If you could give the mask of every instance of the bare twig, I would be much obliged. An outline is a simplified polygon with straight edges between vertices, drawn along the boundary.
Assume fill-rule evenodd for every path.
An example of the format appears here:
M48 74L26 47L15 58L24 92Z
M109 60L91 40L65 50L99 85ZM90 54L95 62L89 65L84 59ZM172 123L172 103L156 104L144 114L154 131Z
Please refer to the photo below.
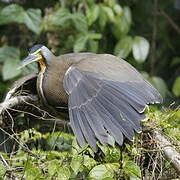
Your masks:
M10 168L10 167L6 160L4 158L2 154L0 154L0 158L4 164L9 170Z
M166 159L170 162L178 174L180 175L180 154L175 150L170 142L163 136L157 131L154 131L154 138L159 148L160 149L162 150L164 154Z
M24 104L26 101L29 102L36 102L38 101L38 97L35 95L30 95L28 96L18 96L5 100L4 102L0 103L0 115L2 115L5 110L11 108L15 106Z
M8 92L7 93L4 101L5 101L11 98L21 86L22 86L29 80L33 79L37 77L37 73L31 73L21 78L14 82L12 86Z
M3 113L6 112L8 111L6 110L12 110L14 111L28 114L37 118L40 120L43 120L45 123L58 125L59 127L63 127L64 130L67 126L67 131L70 132L71 132L71 130L70 123L66 121L60 119L51 115L47 112L39 108L37 105L39 103L38 98L36 95L21 96L11 97L8 93L8 98L5 98L5 101L1 103L0 104L0 119L2 122ZM26 112L15 108L13 107L20 106L21 105L26 105L31 106L35 108L40 112L43 112L44 115L40 116L38 116L36 115L31 112ZM46 114L50 117L53 117L51 118L45 118L45 114Z
M158 4L158 0L154 0L154 7L153 22L152 36L151 45L151 54L150 58L151 68L151 75L155 74L154 73L154 68L156 56L156 44L157 28L157 14Z
M172 19L166 12L161 9L160 10L158 14L164 17L168 22L174 29L179 35L180 33L180 28L179 27Z

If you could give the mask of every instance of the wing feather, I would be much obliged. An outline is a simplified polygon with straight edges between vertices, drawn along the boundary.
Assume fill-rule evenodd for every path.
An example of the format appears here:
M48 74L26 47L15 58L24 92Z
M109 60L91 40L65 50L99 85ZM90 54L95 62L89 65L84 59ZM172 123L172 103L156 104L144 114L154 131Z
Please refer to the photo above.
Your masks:
M145 81L127 81L121 82L104 79L96 74L89 72L81 71L73 66L66 74L64 80L64 87L69 95L69 107L70 123L80 145L83 146L87 141L96 152L96 140L98 140L103 144L108 144L108 138L109 134L114 137L115 141L121 146L123 142L124 136L130 140L132 140L135 131L139 131L141 129L140 125L140 121L145 117L143 112L147 104L155 103L161 101L161 97L155 88Z

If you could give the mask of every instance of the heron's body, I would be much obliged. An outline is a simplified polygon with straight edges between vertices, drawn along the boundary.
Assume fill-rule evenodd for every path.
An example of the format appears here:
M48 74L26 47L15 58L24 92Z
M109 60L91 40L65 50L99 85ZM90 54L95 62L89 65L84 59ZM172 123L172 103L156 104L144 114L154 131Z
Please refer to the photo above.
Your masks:
M45 69L41 71L40 72L38 76L37 85L38 92L39 94L42 98L45 104L51 105L55 107L66 106L68 106L68 95L65 90L63 85L64 77L70 67L73 67L80 63L82 60L94 55L93 53L70 53L72 54L68 54L56 57L54 56L53 60L48 64L48 68ZM42 89L41 91L39 90Z
M68 106L69 111L70 123L74 133L76 135L78 142L82 147L87 141L93 149L96 150L96 142L97 138L102 144L109 144L109 135L113 136L116 142L120 145L123 143L124 136L131 140L133 137L134 131L140 131L140 122L144 117L144 110L147 104L153 104L163 101L157 90L145 80L137 70L125 61L112 55L106 54L82 53L72 53L56 57L43 46L41 55L37 57L40 65L40 71L38 76L37 87L39 95L44 103L53 107Z

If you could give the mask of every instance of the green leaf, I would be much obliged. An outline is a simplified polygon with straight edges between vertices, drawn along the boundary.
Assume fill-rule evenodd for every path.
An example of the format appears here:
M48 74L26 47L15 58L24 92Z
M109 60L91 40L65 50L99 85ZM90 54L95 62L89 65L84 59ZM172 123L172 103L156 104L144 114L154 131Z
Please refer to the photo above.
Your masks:
M2 71L3 79L6 80L10 79L15 77L21 73L21 70L17 70L17 64L19 63L20 59L20 53L19 49L12 47L7 47L9 46L0 48L0 62L4 62L4 64L2 68Z
M133 52L133 55L136 61L140 62L144 62L146 59L148 55L149 51L149 43L146 39L142 37L136 36L134 39L132 48Z
M172 66L176 66L180 64L180 57L174 57L171 62L171 66L174 67Z
M87 170L91 170L96 164L97 166L97 162L92 158L87 155L83 155L84 159L83 165L89 169Z
M98 45L99 45L98 41L92 40L94 39L89 39L88 42L88 48L90 51L91 52L97 53L98 49Z
M83 163L83 156L81 155L74 155L71 161L70 165L73 170L75 174L78 174L80 167Z
M124 170L126 175L131 179L129 180L141 180L141 172L139 166L138 166L132 161L125 161L123 165L123 170Z
M116 45L114 50L114 54L119 57L122 58L126 58L129 54L130 53L132 48L132 44L133 42L131 37L130 36L126 36L121 39L119 41Z
M5 46L6 47L1 47L0 50L0 62L5 62L6 60L19 59L20 57L20 53L19 49L13 47Z
M61 180L68 180L70 178L71 174L70 170L68 169L70 168L65 167L61 167L58 171L58 179Z
M150 81L160 93L161 94L163 98L165 98L168 91L168 90L167 86L165 82L162 78L158 77L153 77L149 79L151 80Z
M119 16L121 16L123 12L123 11L122 7L118 4L115 4L113 8L114 12Z
M40 170L41 169L39 169L29 160L27 163L25 170L25 179L28 180L37 180L41 179L42 175L41 177L42 174Z
M131 11L129 7L124 7L123 10L123 14L128 24L130 25L132 21Z
M112 31L114 35L116 38L116 39L120 39L124 36L129 32L130 25L127 21L125 17L126 16L116 16L115 21L115 22L112 28L113 28Z
M87 15L88 25L90 25L94 23L97 19L99 15L100 11L100 9L98 5L96 5L92 6L92 7L87 9Z
M50 163L48 165L48 173L52 176L59 171L60 167L61 169L59 161L55 159L55 160L50 161Z
M78 36L80 37L75 41L74 48L73 47L74 52L79 52L85 49L86 44L88 40L88 36L86 35L80 35L82 36Z
M103 9L103 7L101 4L100 9L99 20L99 24L102 30L103 28L104 30L104 28L106 24L108 19L106 14Z
M41 10L39 9L28 9L24 14L24 22L30 30L31 30L37 34L40 32L41 23L42 19L41 14Z
M59 9L55 12L49 15L51 16L47 17L49 18L49 23L53 25L56 25L61 26L65 24L63 23L66 23L70 18L71 20L71 15L69 11L67 10L69 9L61 8Z
M119 148L112 147L108 146L104 146L100 144L98 144L98 148L99 146L100 148L104 154L105 156L104 161L105 159L105 162L111 163L115 162L114 163L119 161L120 159L120 152Z
M180 76L178 76L175 81L173 85L172 92L173 92L175 96L180 96Z
M2 70L3 79L6 80L8 80L15 77L21 73L21 71L17 69L17 64L19 63L19 59L7 59L4 63Z
M10 5L9 5L4 8L0 11L0 25L2 24L6 24L14 22L20 23L24 23L24 17L23 19L24 9L22 7L16 4L12 4Z
M95 166L90 172L88 176L89 179L94 179L103 180L105 178L112 178L118 170L119 168L119 164L117 163L106 163L108 164L103 164Z
M115 16L113 11L110 7L104 6L102 6L103 11L105 12L110 21L111 22L115 22Z
M0 180L4 180L3 179L3 176L4 176L6 172L6 168L0 160ZM1 178L2 178L2 179L1 179Z
M72 14L71 17L72 20L76 28L79 32L83 32L83 33L88 31L88 26L86 16L85 18L84 14L80 13L74 13L76 14Z
M102 35L99 33L88 33L89 40L90 39L98 39L98 40L102 38Z
M110 7L113 7L115 5L116 1L117 0L104 0L105 4L106 4Z

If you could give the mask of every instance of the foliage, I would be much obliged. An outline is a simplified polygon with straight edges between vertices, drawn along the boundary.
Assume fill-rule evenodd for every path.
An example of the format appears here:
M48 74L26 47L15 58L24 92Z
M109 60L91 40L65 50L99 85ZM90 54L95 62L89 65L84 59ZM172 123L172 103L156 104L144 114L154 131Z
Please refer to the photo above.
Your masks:
M169 25L167 21L158 16L158 14L154 14L152 19L152 13L155 6L151 1L147 3L140 1L122 1L121 4L114 0L108 0L100 1L96 0L80 1L81 0L73 1L74 0L66 1L62 0L58 2L52 1L47 8L48 1L37 6L35 2L14 3L10 4L0 3L0 24L1 28L0 33L1 37L0 42L0 66L2 70L0 76L1 83L0 88L1 97L10 81L22 75L21 70L17 70L16 68L20 60L27 55L26 49L37 43L45 44L56 54L62 54L73 51L76 52L87 51L99 53L110 53L120 57L125 58L137 68L151 74L148 79L158 88L164 98L173 94L175 97L179 97L178 77L176 79L180 63L178 51L175 46L179 43L168 32L173 30ZM166 3L158 2L159 10L173 5L173 1L168 0ZM157 46L157 53L152 46L150 52L150 43L153 47L155 42L161 44ZM154 35L158 28L159 32ZM167 12L173 14L172 10ZM172 90L171 94L168 92ZM151 37L153 35L153 41Z
M61 133L55 133L43 135L33 129L22 131L19 141L22 143L23 148L20 147L18 151L14 156L10 158L5 154L3 154L3 158L10 164L12 169L16 169L20 167L24 168L20 171L15 171L11 174L16 177L21 178L24 176L27 179L60 179L64 180L81 177L86 177L89 179L113 179L113 177L120 177L121 173L124 172L126 178L133 178L140 179L141 175L140 169L134 162L129 159L125 161L122 170L118 169L120 168L119 160L120 162L120 152L119 148L106 147L100 146L103 150L105 157L100 160L96 160L94 152L86 145L84 148L79 148L76 141L73 136L67 134ZM46 143L47 150L43 151L40 143L38 148L34 147L35 143L39 138L43 138ZM54 142L54 148L56 145L56 150L48 145L49 141L49 137L57 138L61 138L64 140ZM0 169L1 175L8 174L3 164L1 164ZM25 143L31 148L30 153L26 152ZM69 149L65 148L66 144L66 141L69 145ZM28 145L29 141L32 143Z
M149 111L147 118L152 120L148 122L150 126L158 128L163 131L163 134L167 136L170 140L170 142L174 142L174 145L175 143L180 141L180 108L176 108L176 109L172 111L171 109L166 109L163 113L158 111L154 111L152 107Z
M161 172L161 179L169 177L170 178L177 177L176 173L171 173L171 177L168 173L171 169L169 165L162 156L158 157L159 151L152 149L151 141L153 137L150 137L147 141L148 145L144 144L144 138L150 136L150 132L138 134L132 143L126 143L121 149L117 146L103 146L98 143L99 150L95 154L87 144L81 148L77 144L76 139L72 135L60 132L55 132L42 134L34 129L29 129L21 132L18 136L15 133L13 136L19 144L18 148L15 150L16 152L13 156L9 156L4 152L0 158L4 160L0 163L0 171L1 177L6 176L6 177L11 176L20 179L24 178L29 180L38 179L44 180L49 179L60 179L64 180L73 179L95 179L102 180L109 179L107 180L120 179L127 180L131 179L135 180L139 180L143 177L149 177L157 179ZM143 123L150 129L156 127L157 129L161 128L166 136L167 136L175 146L180 139L180 133L178 127L180 123L180 113L179 109L174 111L167 109L163 113L152 108L147 110L147 118ZM152 171L152 166L155 164L150 164L153 155L158 159L152 163L156 163L161 162L161 164L155 165L156 168ZM160 172L159 169L164 169ZM8 170L6 166L8 163Z

